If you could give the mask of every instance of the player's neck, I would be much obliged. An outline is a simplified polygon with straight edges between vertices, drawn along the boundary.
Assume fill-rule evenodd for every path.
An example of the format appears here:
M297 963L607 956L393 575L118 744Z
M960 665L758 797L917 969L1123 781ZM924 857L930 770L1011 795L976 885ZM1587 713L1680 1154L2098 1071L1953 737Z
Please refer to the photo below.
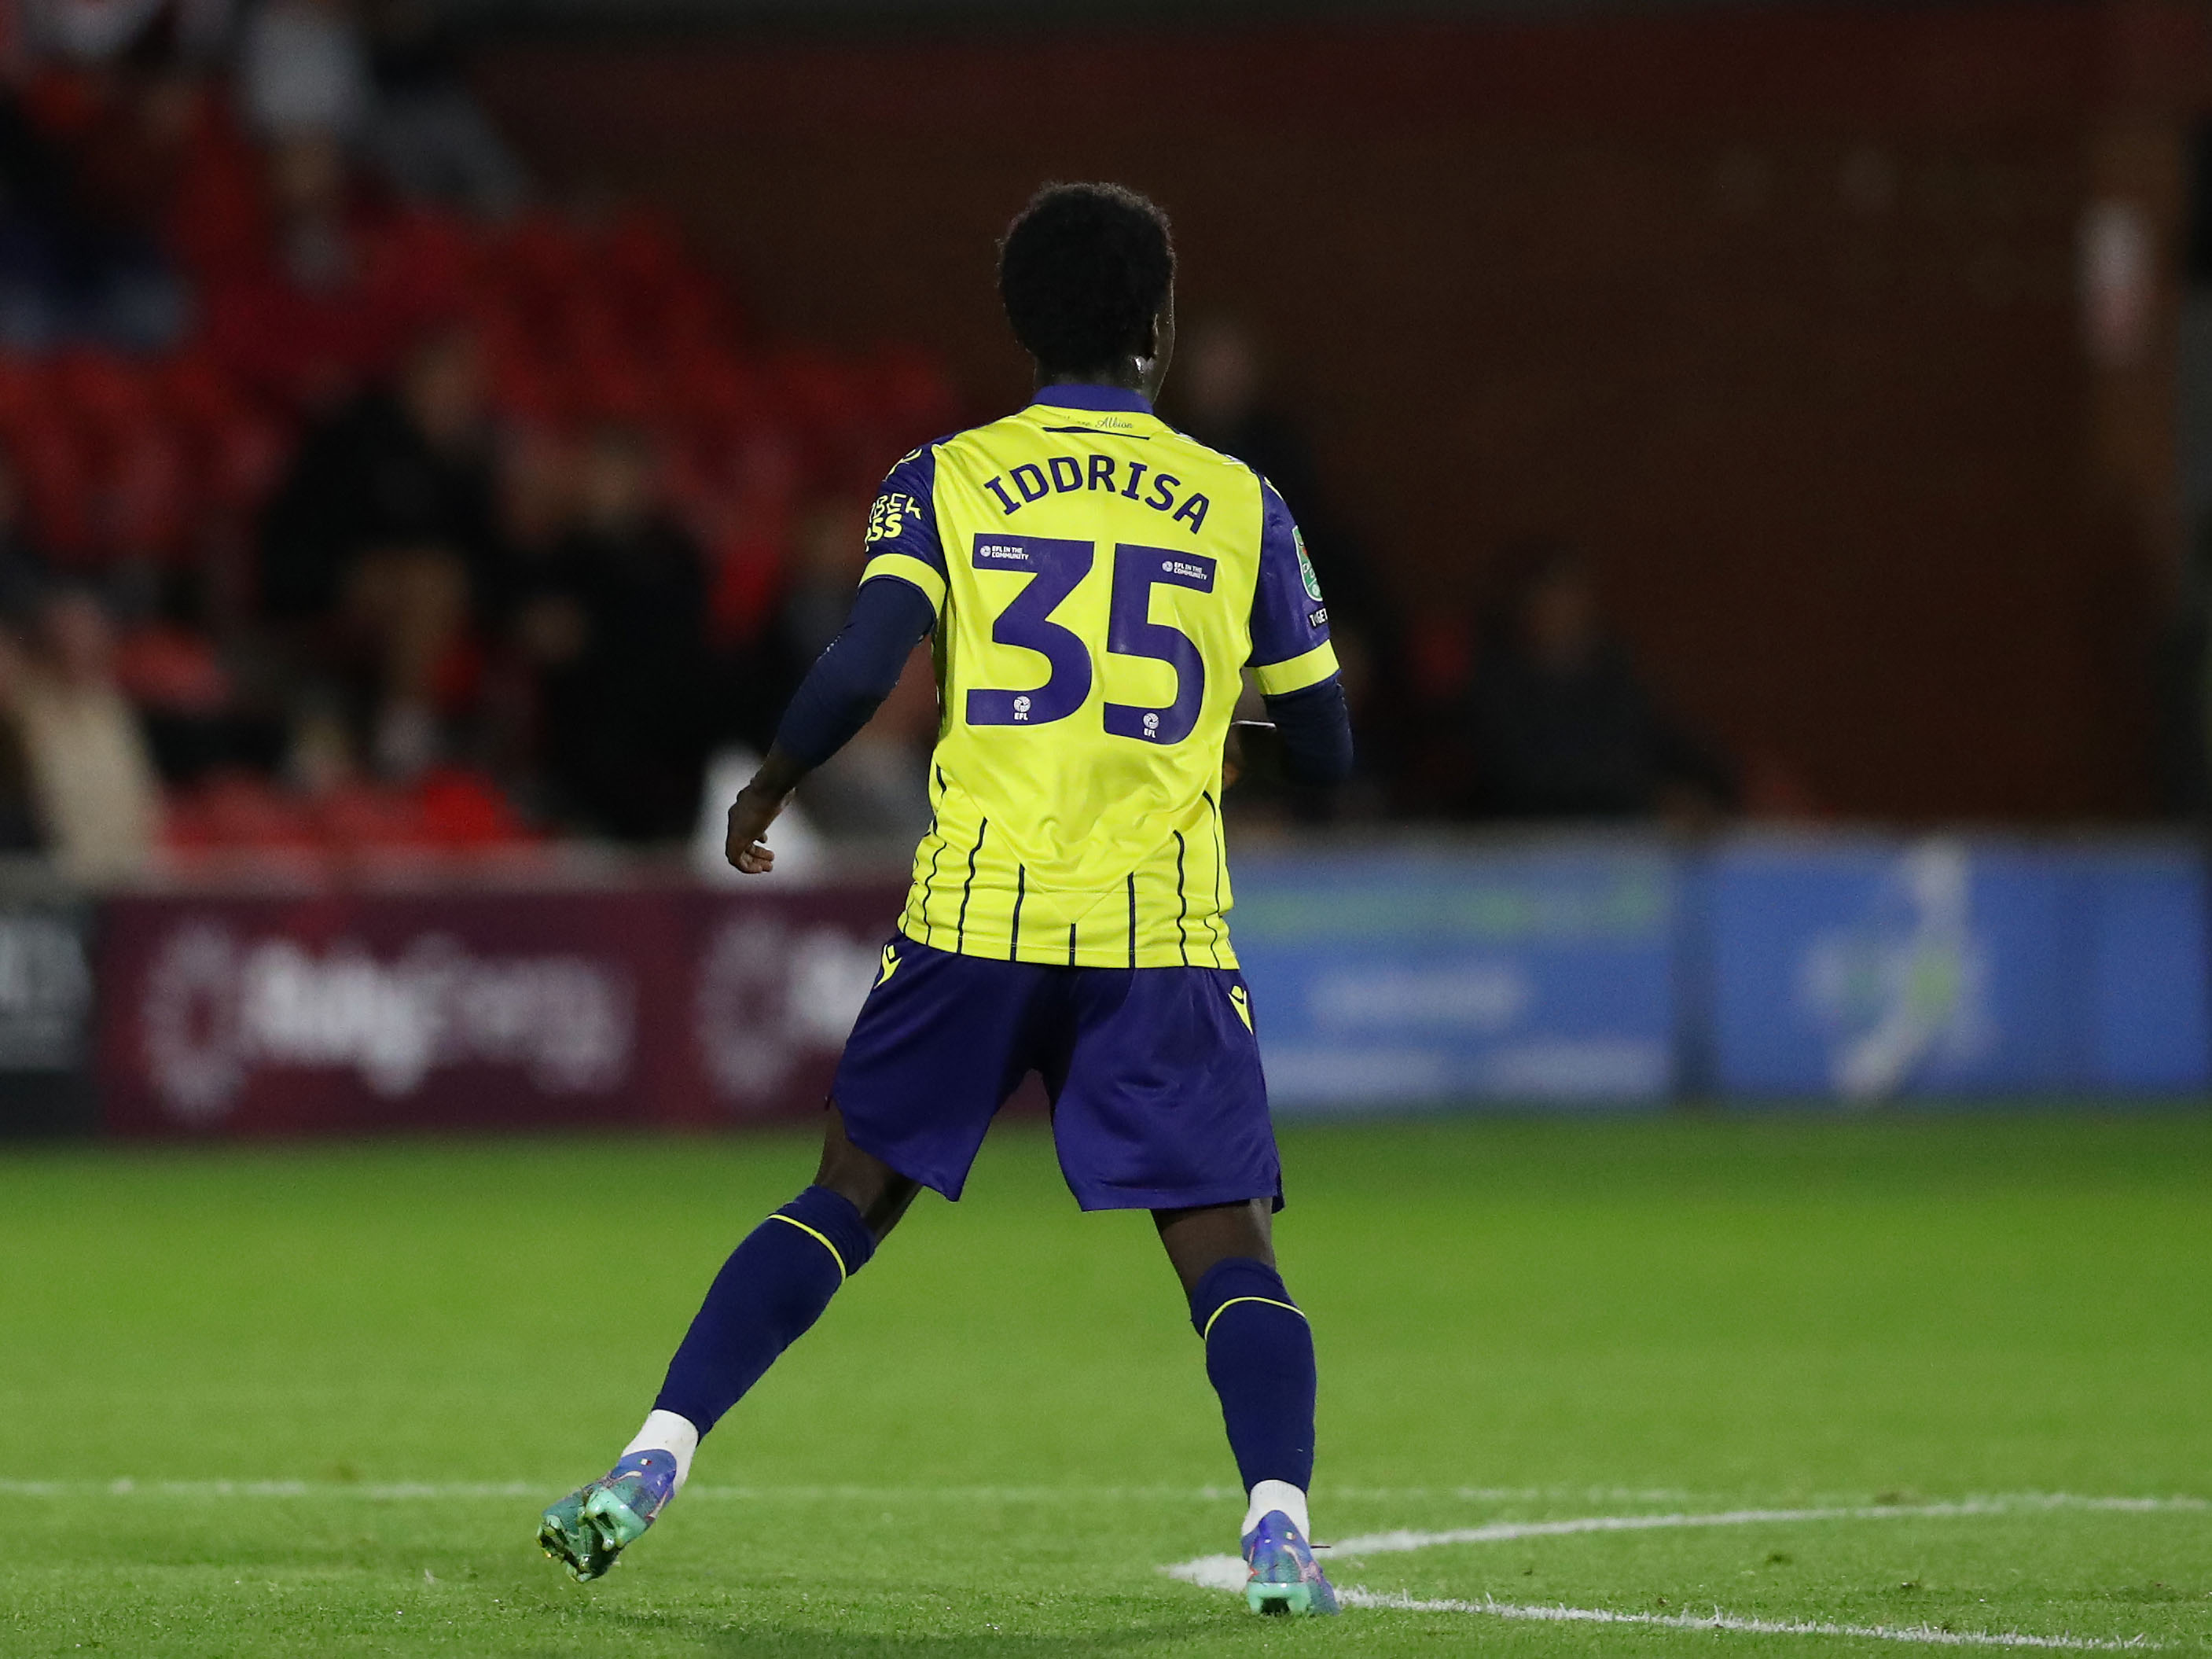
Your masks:
M1143 375L1133 366L1116 370L1102 369L1096 372L1038 374L1036 389L1041 392L1055 386L1103 386L1151 396Z
M1133 392L1145 398L1148 404L1157 402L1167 366L1166 355L1126 357L1116 363L1099 365L1086 372L1048 369L1040 363L1036 364L1035 384L1039 394L1053 387L1089 386Z

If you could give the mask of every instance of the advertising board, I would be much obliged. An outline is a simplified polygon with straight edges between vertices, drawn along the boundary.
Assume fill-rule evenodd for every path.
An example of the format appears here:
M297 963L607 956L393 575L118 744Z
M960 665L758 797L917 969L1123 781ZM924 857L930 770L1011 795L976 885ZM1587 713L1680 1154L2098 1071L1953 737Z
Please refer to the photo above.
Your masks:
M1237 865L1232 935L1253 995L1272 1099L1283 1114L1389 1109L1454 1103L1531 1103L1565 1108L1663 1102L1675 1086L1677 871L1664 849L1639 843L1594 842L1371 853L1339 860L1243 857Z
M383 1130L718 1124L804 1114L818 1106L837 1052L870 981L899 892L873 886L738 895L672 890L436 894L330 894L302 898L123 897L108 905L103 945L100 1076L106 1126L121 1133L367 1133Z
M0 1134L49 1133L88 1127L94 1106L89 1080L94 981L90 957L93 911L88 902L63 896L10 896L0 898Z
M1875 1101L1892 1097L2196 1091L2212 1081L2203 863L2192 849L2177 846L2036 847L1937 837L1912 843L1741 841L1717 854L1704 878L1717 1080L1723 1094Z
M2186 843L2049 843L1750 836L1692 857L1658 842L1556 839L1239 857L1232 924L1277 1109L1285 1117L1490 1105L1563 1111L1655 1108L1674 1097L1868 1103L1892 1098L2178 1096L2212 1090L2212 992L2202 856ZM123 1134L189 1135L732 1125L802 1116L818 1108L902 900L897 884L852 885L117 897L94 910L58 900L0 902L0 1129L63 1127L95 1071L105 1125ZM87 1065L90 939L99 960L96 1054Z

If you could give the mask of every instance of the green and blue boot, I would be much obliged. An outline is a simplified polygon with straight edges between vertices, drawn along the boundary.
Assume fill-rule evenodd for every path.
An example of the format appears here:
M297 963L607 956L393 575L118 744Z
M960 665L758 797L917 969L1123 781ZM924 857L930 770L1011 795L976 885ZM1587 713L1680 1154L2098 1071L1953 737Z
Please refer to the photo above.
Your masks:
M1312 1547L1285 1513L1271 1510L1243 1540L1243 1554L1248 1565L1247 1602L1253 1613L1279 1615L1333 1615L1340 1611L1336 1595L1313 1554Z
M543 1512L538 1541L548 1555L562 1562L580 1583L599 1578L613 1565L623 1550L642 1536L676 1492L677 1463L671 1452L655 1449L625 1455L608 1474L568 1495Z

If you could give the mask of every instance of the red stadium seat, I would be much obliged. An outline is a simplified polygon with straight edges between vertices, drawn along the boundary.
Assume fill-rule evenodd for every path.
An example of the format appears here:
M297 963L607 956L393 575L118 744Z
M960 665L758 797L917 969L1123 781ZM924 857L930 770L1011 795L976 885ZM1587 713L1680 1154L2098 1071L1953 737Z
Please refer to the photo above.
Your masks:
M114 662L116 679L133 702L143 707L194 715L217 714L230 706L234 690L231 677L205 636L173 624L155 623L131 630L118 643Z
M184 548L191 507L191 476L184 447L175 434L159 422L149 422L106 434L95 506L98 533L104 551L112 556L174 556Z
M82 506L91 539L88 552L97 557L171 554L182 544L192 500L186 453L160 395L155 370L140 362L107 352L80 349L58 356L48 374L57 410L76 429L88 471Z
M321 841L307 806L262 779L240 772L225 772L210 779L195 791L171 798L166 818L164 839L173 848L205 851L249 850L264 853L288 850L313 855Z
M46 546L64 562L76 562L92 559L99 550L93 514L94 475L90 461L76 434L50 413L46 418L8 430L3 437L21 477L31 522Z
M509 802L488 777L473 770L450 767L434 769L423 775L416 791L425 838L431 845L454 850L485 848L525 842L534 839Z
M346 782L326 792L312 805L313 821L322 839L335 849L404 848L422 847L428 839L420 803L411 793L362 782Z

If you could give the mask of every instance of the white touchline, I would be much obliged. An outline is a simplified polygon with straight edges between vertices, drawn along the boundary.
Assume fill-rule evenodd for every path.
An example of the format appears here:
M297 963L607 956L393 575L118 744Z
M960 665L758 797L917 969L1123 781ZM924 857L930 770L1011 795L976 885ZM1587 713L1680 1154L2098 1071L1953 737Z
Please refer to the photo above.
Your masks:
M2081 1497L2066 1494L2015 1494L1934 1504L1740 1510L1701 1514L1680 1512L1637 1516L1601 1516L1551 1521L1497 1522L1476 1527L1436 1531L1399 1530L1346 1538L1331 1546L1334 1559L1405 1552L1445 1545L1488 1542L1577 1534L1856 1520L1990 1516L2059 1509L2154 1512L2172 1510L2203 1510L2212 1505L2197 1498L2138 1498Z
M1978 1516L2075 1510L2142 1513L2208 1510L2212 1501L2192 1496L2155 1498L2090 1497L2061 1493L2029 1493L1992 1496L1935 1504L1750 1509L1712 1512L1584 1516L1551 1521L1494 1522L1480 1527L1431 1531L1405 1529L1348 1537L1328 1547L1333 1560L1445 1546L1586 1534L1838 1521ZM1416 1597L1350 1587L1339 1589L1340 1600L1346 1606L1381 1609L1473 1613L1526 1620L1631 1625L1783 1634L1850 1636L1936 1644L2090 1650L2139 1650L2160 1646L2141 1637L2127 1639L2037 1636L2014 1632L1953 1632L1930 1626L1854 1626L1824 1622L1764 1620L1714 1610L1710 1615L1621 1613L1603 1609ZM1162 1568L1168 1576L1205 1588L1236 1591L1244 1588L1248 1569L1237 1556L1206 1556Z
M1405 1529L1345 1538L1328 1546L1332 1559L1414 1551L1437 1547L1588 1534L1841 1521L1984 1516L2069 1509L2124 1512L2202 1511L2212 1509L2212 1500L2190 1496L2156 1498L2094 1497L2060 1493L2002 1494L1936 1504L1746 1509L1713 1512L1583 1516L1556 1520L1492 1522L1476 1527L1428 1531ZM1164 1569L1170 1576L1218 1588L1242 1588L1244 1565L1237 1557L1206 1557Z
M1350 1607L1418 1612L1472 1613L1521 1620L1655 1626L1695 1631L1711 1630L1755 1633L1849 1637L1942 1645L2081 1650L2143 1650L2163 1646L2142 1637L2126 1639L2040 1636L2009 1632L1958 1632L1929 1626L1856 1626L1829 1622L1765 1620L1722 1613L1668 1614L1627 1613L1594 1608L1416 1597L1350 1589L1340 1592L1340 1601Z

